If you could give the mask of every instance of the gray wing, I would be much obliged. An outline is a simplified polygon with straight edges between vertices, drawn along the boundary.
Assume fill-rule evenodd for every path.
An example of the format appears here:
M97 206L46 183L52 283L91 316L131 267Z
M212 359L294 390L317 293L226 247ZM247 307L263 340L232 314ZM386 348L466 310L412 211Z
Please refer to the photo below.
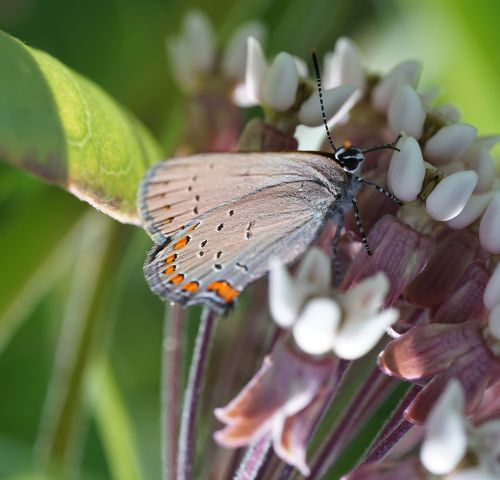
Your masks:
M204 154L167 161L154 168L143 184L140 207L146 226L156 241L165 246L153 249L145 266L146 277L152 289L161 296L188 305L203 303L220 312L234 301L245 286L267 273L270 257L278 256L287 264L297 259L319 234L334 204L336 195L345 187L347 181L344 172L328 158L318 154L299 152L281 153L248 153ZM161 193L160 182L167 182L162 189L168 192ZM172 219L166 226L165 215ZM171 186L177 182L175 191Z

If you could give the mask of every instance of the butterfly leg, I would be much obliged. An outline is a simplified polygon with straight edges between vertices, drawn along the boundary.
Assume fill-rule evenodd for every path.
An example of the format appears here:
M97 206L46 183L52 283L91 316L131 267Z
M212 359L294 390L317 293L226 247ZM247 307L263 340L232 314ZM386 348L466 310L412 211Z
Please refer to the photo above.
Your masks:
M335 235L332 244L333 263L335 279L335 284L336 286L340 285L342 277L342 263L340 257L338 253L338 248L341 235L344 224L344 214L340 215L337 223Z
M399 205L403 205L402 201L393 194L382 187L362 177L355 177L358 182L363 183L370 186L374 188L381 193L382 193Z
M355 217L355 220L361 235L362 242L366 251L366 252L370 257L372 254L372 252L368 244L366 233L360 217L360 214L358 206L357 201L354 197L352 200L353 209Z

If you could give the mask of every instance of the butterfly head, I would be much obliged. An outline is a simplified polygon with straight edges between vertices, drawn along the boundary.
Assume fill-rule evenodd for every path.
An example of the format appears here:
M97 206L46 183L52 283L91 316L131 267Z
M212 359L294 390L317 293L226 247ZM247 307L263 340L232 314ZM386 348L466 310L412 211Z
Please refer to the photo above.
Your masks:
M340 165L346 172L353 173L358 173L362 166L364 159L364 155L361 149L356 148L349 145L349 146L344 145L344 146L338 148L335 152L335 157L337 161Z

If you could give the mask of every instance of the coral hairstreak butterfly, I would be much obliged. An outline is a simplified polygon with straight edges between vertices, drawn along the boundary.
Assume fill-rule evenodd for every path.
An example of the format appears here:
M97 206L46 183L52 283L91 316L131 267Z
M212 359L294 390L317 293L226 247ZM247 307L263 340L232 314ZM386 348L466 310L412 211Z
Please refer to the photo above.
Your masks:
M269 259L278 255L286 264L295 261L318 236L327 221L333 218L337 223L337 234L333 246L335 250L346 213L352 206L366 250L370 254L363 227L360 221L355 195L361 183L370 185L399 203L398 199L382 188L358 176L366 152L388 148L397 150L394 143L362 149L349 146L336 148L329 131L324 113L318 61L313 51L313 57L323 118L333 153L317 152L302 152L208 153L174 158L160 162L150 169L140 187L139 210L143 224L157 245L149 254L144 267L146 277L152 290L161 297L187 305L204 304L218 313L231 305L245 287L268 272Z

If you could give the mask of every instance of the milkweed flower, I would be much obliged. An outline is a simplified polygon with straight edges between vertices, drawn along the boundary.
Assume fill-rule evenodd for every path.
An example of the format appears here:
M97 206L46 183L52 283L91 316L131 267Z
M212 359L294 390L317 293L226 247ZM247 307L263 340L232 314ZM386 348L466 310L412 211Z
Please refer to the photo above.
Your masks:
M475 424L468 421L464 415L464 394L458 381L451 379L429 413L425 428L418 459L411 455L398 461L384 462L376 465L370 464L358 468L343 478L343 480L398 480L402 478L413 480L494 480L500 477L500 421L496 420Z
M379 151L369 155L364 161L363 176L385 186L406 203L401 208L379 193L362 188L357 199L373 255L368 257L360 242L353 216L346 218L339 245L345 272L338 290L332 288L330 256L313 247L292 276L279 259L271 263L269 285L269 310L280 334L252 380L224 407L215 410L215 415L225 426L214 435L219 445L236 448L270 440L277 455L305 475L310 472L306 459L307 443L335 388L345 362L362 357L376 346L387 331L395 338L386 344L373 371L374 384L365 383L370 406L384 395L377 382L396 383L383 375L418 384L419 393L402 400L406 409L395 410L401 423L427 426L421 459L414 456L362 467L349 474L348 479L420 480L465 478L464 462L482 440L470 432L500 414L500 268L494 255L500 252L500 180L496 178L490 151L500 136L479 136L476 128L462 120L459 112L452 104L436 105L436 90L421 91L419 81L423 65L415 60L403 61L382 75L374 74L364 67L361 52L350 39L340 38L333 52L325 54L322 74L325 115L337 146L347 141L358 147L388 143L401 133L397 152ZM179 67L178 81L189 72L190 80L183 89L206 114L200 139L204 149L296 150L299 126L318 126L323 122L316 84L304 61L284 51L267 57L252 23L238 31L225 49L217 48L210 22L196 13L187 20L170 47L173 58L203 42L203 47ZM353 436L366 407L354 408L354 424L338 422L348 426L328 461L333 461L344 441ZM250 120L240 134L241 111L237 107L261 106L264 118ZM455 431L452 456L445 458L439 454L443 432ZM330 222L317 243L328 253L337 226ZM326 464L317 464L315 455L310 461L313 472L325 471ZM485 478L492 473L480 462L473 467ZM222 112L223 123L211 116Z
M181 33L170 35L166 40L166 46L172 72L180 88L191 94L204 90L211 79L222 79L235 88L244 80L247 54L247 37L263 39L265 35L265 28L260 22L252 21L242 24L233 33L223 48L218 48L214 28L209 18L202 11L193 9L186 14L181 25Z
M371 350L384 334L386 329L396 321L398 314L395 308L382 309L389 286L388 278L381 273L372 276L355 285L344 294L332 297L329 293L331 289L331 271L329 258L320 249L311 249L306 256L298 272L296 280L290 277L287 270L279 260L274 260L271 265L270 276L270 307L274 320L279 326L290 330L297 345L306 353L313 355L320 355L333 351L338 357L349 360L361 357Z
M272 262L269 287L271 315L280 327L291 332L280 340L271 354L266 357L260 370L235 399L225 407L215 411L216 417L227 425L214 435L217 442L227 447L239 447L250 444L267 435L271 436L275 453L286 462L298 468L304 476L310 473L305 460L307 441L327 396L334 384L339 358L351 360L362 356L372 349L384 334L387 327L396 321L398 314L396 309L381 310L388 287L388 281L383 274L376 275L360 283L343 295L332 295L330 261L320 249L311 249L301 264L295 278L291 277L282 263L277 260Z
M497 220L500 209L499 183L496 179L490 150L500 139L497 135L481 137L474 126L461 122L459 112L451 105L433 106L433 95L419 93L417 89L422 67L418 61L410 60L402 62L394 67L386 74L377 78L363 70L358 49L350 40L343 38L338 40L333 53L326 56L329 60L325 75L325 81L329 86L349 85L356 86L363 94L360 101L349 112L349 120L336 130L341 140L346 137L355 145L385 143L398 134L403 134L404 138L399 144L401 152L394 152L390 159L383 153L389 161L387 184L392 191L405 202L411 202L411 207L403 208L399 216L410 224L421 226L432 222L446 222L451 229L462 229L479 220L479 238L482 246L491 253L500 253L500 226ZM375 175L385 172L385 163L378 160ZM368 139L365 132L368 128L372 138ZM364 123L363 118L368 119L368 127Z
M179 89L185 93L187 100L185 107L185 130L178 149L178 153L233 150L237 144L243 125L243 114L235 105L233 99L238 97L244 83L247 53L247 37L261 38L265 37L265 28L260 22L250 21L240 26L223 46L218 45L213 25L209 18L200 10L190 10L185 16L181 24L179 33L170 35L166 40L167 54L170 66L170 70Z
M265 111L267 120L283 129L294 129L296 125L301 124L312 126L322 125L323 121L315 80L309 78L306 64L300 59L285 52L279 52L269 64L266 59L259 41L251 36L248 40L246 73L245 80L246 94L240 97L240 103L245 106L261 105ZM350 85L344 85L329 89L325 89L323 97L326 117L329 119L345 109L353 100L356 96L357 89Z

